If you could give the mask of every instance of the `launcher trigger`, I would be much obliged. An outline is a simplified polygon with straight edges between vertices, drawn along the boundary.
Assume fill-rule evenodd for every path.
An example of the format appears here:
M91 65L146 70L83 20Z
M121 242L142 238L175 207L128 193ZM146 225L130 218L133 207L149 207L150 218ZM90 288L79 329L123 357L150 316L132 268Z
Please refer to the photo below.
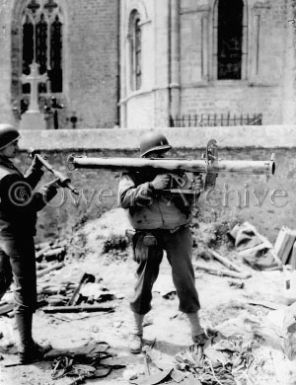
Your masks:
M210 139L207 144L205 156L206 166L206 173L204 187L205 190L215 186L217 176L218 176L217 170L218 162L218 147L217 143L215 139Z

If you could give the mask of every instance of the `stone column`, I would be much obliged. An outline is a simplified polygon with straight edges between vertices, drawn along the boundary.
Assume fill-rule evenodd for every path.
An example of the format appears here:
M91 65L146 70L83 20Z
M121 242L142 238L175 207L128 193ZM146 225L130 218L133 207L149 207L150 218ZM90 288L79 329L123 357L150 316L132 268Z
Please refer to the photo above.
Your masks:
M171 73L170 76L170 107L169 112L170 116L174 118L180 114L180 102L181 104L180 95L180 37L180 0L171 0L171 13L170 15L171 19L170 23L171 27L170 36L170 61L171 59L170 68Z
M16 101L13 101L11 97L11 66L12 62L11 49L11 17L12 13L13 1L6 0L1 2L0 13L0 28L1 32L0 37L1 54L0 69L0 79L1 83L0 98L0 121L13 123L13 107L16 103Z
M296 59L295 55L296 47L296 11L294 8L294 0L288 0L287 7L287 31L285 39L285 56L284 65L283 96L282 121L283 124L296 124L296 116L295 112L296 106Z

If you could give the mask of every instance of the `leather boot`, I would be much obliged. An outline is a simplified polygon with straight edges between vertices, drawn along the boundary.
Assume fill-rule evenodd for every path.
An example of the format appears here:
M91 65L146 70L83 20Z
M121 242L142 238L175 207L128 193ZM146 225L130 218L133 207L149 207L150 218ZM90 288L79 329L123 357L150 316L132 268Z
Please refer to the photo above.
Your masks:
M129 349L132 354L137 354L141 353L142 349L143 342L142 337L142 335L132 334L131 336L130 334Z
M138 354L141 353L142 349L143 341L142 337L143 335L143 322L144 316L143 314L133 313L132 328L129 342L129 346L130 352L134 354Z

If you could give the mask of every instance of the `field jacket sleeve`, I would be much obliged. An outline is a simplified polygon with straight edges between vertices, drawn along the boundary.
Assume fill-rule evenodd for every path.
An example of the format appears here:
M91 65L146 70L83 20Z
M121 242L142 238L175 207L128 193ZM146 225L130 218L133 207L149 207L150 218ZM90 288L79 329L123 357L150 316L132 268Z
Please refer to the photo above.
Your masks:
M27 171L24 177L26 181L33 189L35 188L42 177L44 173L43 170L38 167L34 166L34 164L33 163Z
M151 183L147 182L137 185L136 184L134 178L129 174L123 174L119 183L118 199L120 206L126 209L128 208L143 207L152 205L153 201L153 192L154 190Z
M49 194L47 189L41 192L34 192L30 184L26 178L23 178L16 174L10 174L1 180L0 191L0 196L2 205L4 206L6 211L10 212L13 216L22 215L26 215L33 212L36 212L42 209L52 197L53 194Z

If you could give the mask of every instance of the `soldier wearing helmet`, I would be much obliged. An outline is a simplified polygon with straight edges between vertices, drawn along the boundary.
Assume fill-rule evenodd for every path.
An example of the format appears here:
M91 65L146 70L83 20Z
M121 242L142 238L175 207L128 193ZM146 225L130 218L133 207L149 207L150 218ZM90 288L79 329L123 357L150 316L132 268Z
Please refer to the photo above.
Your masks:
M164 251L166 251L167 257L172 268L172 276L179 300L179 309L187 315L191 326L192 337L195 343L204 343L206 337L204 329L200 325L198 313L200 306L198 295L195 286L194 272L191 260L192 252L192 241L190 227L192 204L192 200L180 195L175 195L166 190L175 182L173 175L160 173L155 170L151 171L143 170L144 171L123 174L119 184L119 204L128 211L129 220L135 231L132 241L135 261L138 263L137 278L133 297L130 304L133 315L133 324L130 343L130 349L132 353L140 353L142 348L143 324L144 315L151 310L152 287L157 278ZM143 137L140 144L140 157L162 158L171 147L166 137L160 133L152 132Z
M15 300L16 304L15 317L19 335L19 358L21 364L27 364L42 356L49 347L42 347L35 343L32 337L32 318L36 305L36 274L34 241L36 218L36 213L44 207L48 201L54 197L57 191L57 182L53 181L44 186L42 192L33 192L43 174L42 165L35 157L25 177L12 161L18 153L19 132L13 127L5 124L0 126L0 300L14 279L15 286Z

